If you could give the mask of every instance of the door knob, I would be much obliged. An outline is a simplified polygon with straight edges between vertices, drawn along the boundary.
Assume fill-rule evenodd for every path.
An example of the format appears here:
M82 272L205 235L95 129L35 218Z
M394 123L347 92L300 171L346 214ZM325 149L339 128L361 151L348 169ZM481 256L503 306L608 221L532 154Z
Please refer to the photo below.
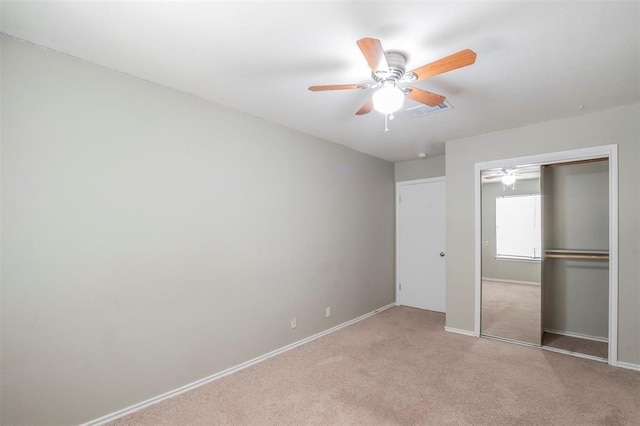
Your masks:
M445 255L445 253L444 252L440 252L440 257L444 257Z

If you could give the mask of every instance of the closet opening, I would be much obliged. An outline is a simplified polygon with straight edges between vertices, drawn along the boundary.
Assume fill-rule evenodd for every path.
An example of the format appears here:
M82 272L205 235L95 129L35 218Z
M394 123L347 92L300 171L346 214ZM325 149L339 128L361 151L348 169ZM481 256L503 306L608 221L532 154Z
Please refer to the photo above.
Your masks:
M609 172L609 158L604 157L585 160L542 165L542 177L545 226L543 230L544 259L542 263L543 319L542 346L548 349L564 351L606 361L608 357L608 324L609 228L608 184Z
M477 336L500 339L591 359L617 364L617 145L609 145L570 151L476 163L476 299L475 331Z

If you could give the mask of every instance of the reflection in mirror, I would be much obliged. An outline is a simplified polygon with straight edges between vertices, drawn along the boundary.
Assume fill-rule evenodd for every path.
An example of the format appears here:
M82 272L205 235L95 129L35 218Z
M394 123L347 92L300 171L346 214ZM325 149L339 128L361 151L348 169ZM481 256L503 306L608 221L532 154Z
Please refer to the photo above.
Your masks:
M482 245L481 334L496 337L540 345L542 333L541 280L541 221L540 166L518 166L513 168L486 170L482 171Z

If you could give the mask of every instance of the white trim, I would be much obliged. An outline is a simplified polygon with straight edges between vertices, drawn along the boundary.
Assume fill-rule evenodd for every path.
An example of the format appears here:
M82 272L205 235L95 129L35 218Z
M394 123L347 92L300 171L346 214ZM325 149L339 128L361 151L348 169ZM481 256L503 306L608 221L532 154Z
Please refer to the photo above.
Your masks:
M399 219L400 199L400 187L402 182L396 182L395 187L394 199L395 209L395 220L394 227L395 241L395 245L394 250L395 254L394 295L396 305L399 305L398 297L399 295L399 257L398 253L399 241L398 223Z
M482 277L483 282L484 281L489 281L506 283L513 284L517 284L528 285L539 286L542 284L539 282L527 281L517 280L503 279L486 277Z
M526 156L503 159L476 163L476 169L479 171L485 169L501 168L519 165L540 165L553 164L598 158L611 157L612 151L617 151L617 145L612 144L572 150L562 151Z
M618 147L614 144L527 156L475 163L475 304L474 327L476 335L480 337L481 311L481 186L481 170L529 164L550 164L605 157L609 157L609 325L608 336L609 340L608 353L608 363L613 366L619 365L617 359L618 331Z
M540 346L541 349L549 351L577 357L591 360L603 362L607 362L607 359L599 357L571 351L566 350L548 346Z
M465 330L446 326L445 325L444 330L448 332L460 334L473 337L477 337L474 331Z
M638 371L640 371L640 364L629 363L625 362L618 361L617 366L623 368Z
M162 401L176 396L204 385L231 374L261 362L319 338L372 316L396 305L391 303L354 319L341 324L273 351L227 369L181 387L115 412L82 424L81 426L87 426L102 425L120 418Z
M501 255L497 255L493 258L498 261L516 262L529 263L541 263L542 259L539 257L523 257L511 256Z
M482 270L481 266L482 262L482 237L481 232L482 228L481 217L481 193L482 183L481 170L484 168L483 163L475 163L475 170L474 195L475 200L474 205L475 210L474 215L475 242L474 247L474 274L475 278L474 295L474 332L475 336L480 337L481 311L481 296Z
M595 336L578 333L564 331L551 329L547 328L544 328L544 332L566 336L579 338L589 340L608 343L608 337Z
M618 202L618 149L617 145L609 145L609 254L609 333L608 360L610 365L614 366L618 365L618 292L619 288L618 277Z

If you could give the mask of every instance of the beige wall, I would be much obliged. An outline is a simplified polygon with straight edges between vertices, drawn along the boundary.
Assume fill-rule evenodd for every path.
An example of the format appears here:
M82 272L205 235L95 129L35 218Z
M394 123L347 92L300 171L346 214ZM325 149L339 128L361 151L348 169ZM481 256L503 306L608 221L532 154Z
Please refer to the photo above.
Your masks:
M394 164L239 113L223 109L202 100L31 45L2 38L2 424L75 424L94 419L208 376L394 302ZM290 317L297 316L297 328L290 331ZM326 306L331 306L331 318L325 318Z
M445 176L445 156L441 155L424 159L419 159L402 162L398 162L394 164L395 172L395 182L429 178Z
M451 141L446 143L447 202L447 327L473 331L475 318L474 289L475 230L474 207L475 163L480 162L609 144L618 144L619 166L619 328L618 354L620 361L640 365L640 309L640 283L640 194L637 183L640 178L640 105L605 111L488 134Z

